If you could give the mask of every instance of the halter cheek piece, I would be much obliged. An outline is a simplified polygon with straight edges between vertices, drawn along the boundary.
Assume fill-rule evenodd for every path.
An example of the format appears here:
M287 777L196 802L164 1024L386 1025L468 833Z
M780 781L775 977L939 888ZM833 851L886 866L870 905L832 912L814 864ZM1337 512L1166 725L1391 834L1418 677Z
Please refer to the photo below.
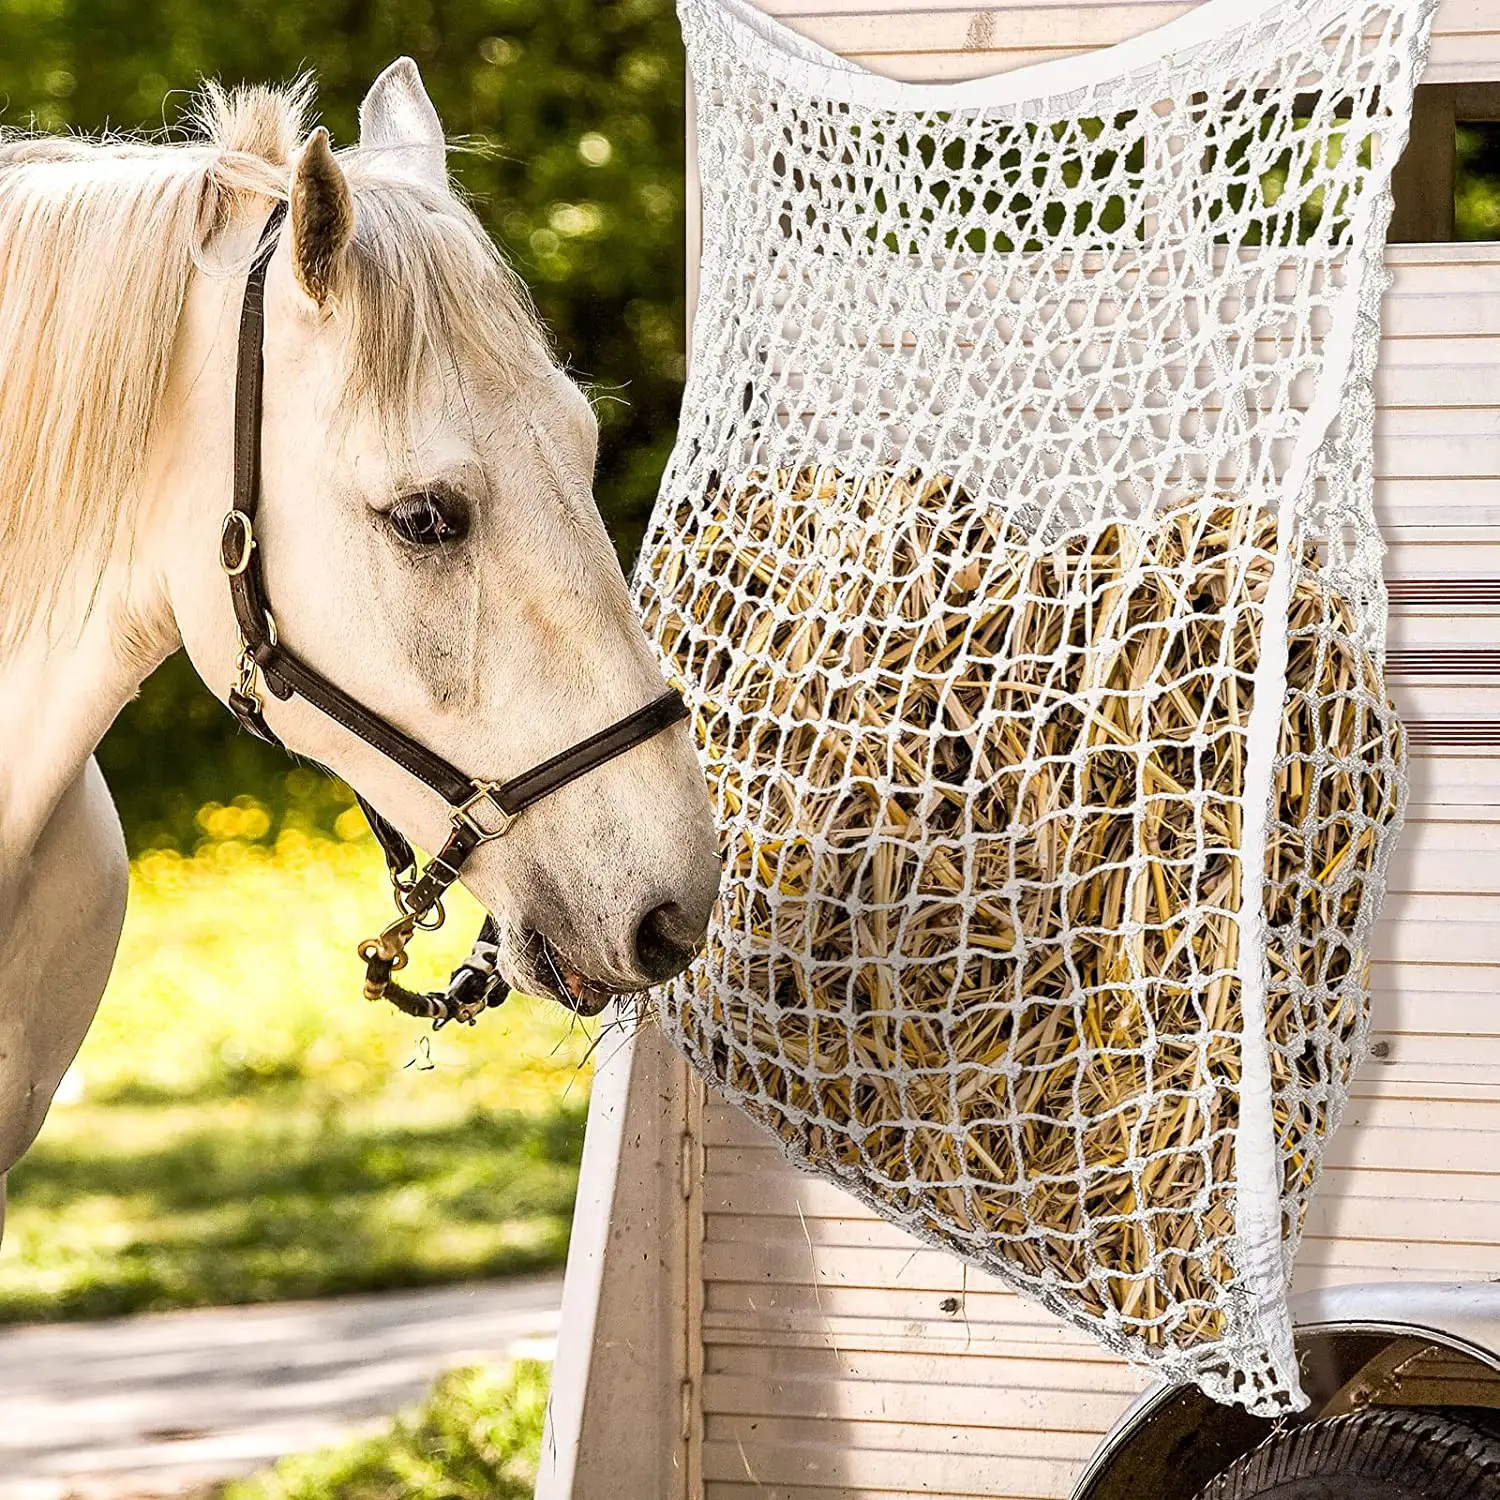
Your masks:
M227 704L245 729L273 745L282 744L265 719L256 677L280 700L298 694L438 793L450 807L450 833L440 852L420 871L409 841L361 797L357 798L386 857L399 915L376 937L361 942L358 952L366 964L365 997L387 1000L409 1014L432 1020L436 1030L452 1019L472 1023L485 1008L502 1004L510 988L498 972L498 930L488 916L472 951L454 973L445 993L417 994L394 982L391 975L407 965L406 948L417 928L436 928L443 920L442 898L478 846L503 836L527 807L687 717L684 701L673 691L507 782L474 780L352 697L279 644L253 527L259 501L265 277L287 207L279 203L267 219L249 272L240 320L234 418L233 502L221 528L220 561L228 580L241 643L237 677Z

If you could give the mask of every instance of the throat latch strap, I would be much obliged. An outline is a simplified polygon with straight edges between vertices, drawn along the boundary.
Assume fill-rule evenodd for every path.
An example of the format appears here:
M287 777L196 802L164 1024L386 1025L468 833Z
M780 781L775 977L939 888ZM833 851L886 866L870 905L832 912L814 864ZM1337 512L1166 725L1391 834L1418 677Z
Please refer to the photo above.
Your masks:
M477 847L504 835L528 806L688 717L681 697L673 690L509 781L475 780L353 697L286 648L279 640L264 577L262 550L255 532L260 496L264 365L265 281L287 206L279 202L268 217L249 269L240 318L235 388L233 498L220 535L220 564L227 578L241 643L236 679L226 701L243 728L272 744L282 743L266 721L258 682L280 700L299 695L441 796L450 809L450 832L440 852L419 872L411 846L385 818L360 799L390 868L398 916L381 934L360 944L359 953L366 963L366 996L389 1000L410 1014L433 1018L435 1028L457 1018L471 1023L484 1007L501 1003L509 988L496 971L499 932L488 918L473 953L455 973L446 994L418 995L399 986L391 976L406 964L406 948L417 929L442 924L442 898Z

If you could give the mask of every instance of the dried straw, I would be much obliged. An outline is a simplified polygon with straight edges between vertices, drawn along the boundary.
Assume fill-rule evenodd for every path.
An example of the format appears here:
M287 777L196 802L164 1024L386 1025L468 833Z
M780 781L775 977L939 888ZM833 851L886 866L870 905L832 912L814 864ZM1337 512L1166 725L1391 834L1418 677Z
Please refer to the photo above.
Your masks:
M726 893L704 962L663 1003L687 1050L797 1155L855 1183L877 1205L984 1264L997 1259L1151 1344L1185 1346L1220 1335L1234 1272L1234 1147L1240 1067L1238 957L1241 790L1260 614L1275 545L1275 515L1213 496L1169 509L1152 529L1107 521L1050 543L1023 538L946 479L764 472L679 510L645 568L647 621L688 682L731 850ZM1268 1008L1287 1238L1294 1241L1364 1011L1366 956L1354 947L1382 839L1396 819L1403 743L1374 658L1353 639L1353 614L1303 547L1291 602L1289 676L1265 901L1271 930Z

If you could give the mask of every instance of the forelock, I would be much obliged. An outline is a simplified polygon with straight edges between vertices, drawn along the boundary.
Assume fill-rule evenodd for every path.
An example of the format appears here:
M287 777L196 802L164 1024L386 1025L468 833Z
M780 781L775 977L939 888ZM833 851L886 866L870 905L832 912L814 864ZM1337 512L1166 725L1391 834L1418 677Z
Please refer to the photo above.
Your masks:
M512 389L553 366L548 340L525 287L470 210L453 193L385 175L361 162L358 150L341 155L354 199L355 229L349 255L347 285L338 306L348 322L350 398L373 412L391 436L409 437L423 394L436 376L447 391L472 399L479 393L466 387Z

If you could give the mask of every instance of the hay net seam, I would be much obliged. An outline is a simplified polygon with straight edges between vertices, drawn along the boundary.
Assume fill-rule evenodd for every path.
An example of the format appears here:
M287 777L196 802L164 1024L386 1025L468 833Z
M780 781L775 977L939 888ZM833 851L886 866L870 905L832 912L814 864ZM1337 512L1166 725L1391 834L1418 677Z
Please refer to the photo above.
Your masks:
M1385 598L1373 501L1373 392L1391 170L1404 145L1435 0L1212 0L1156 34L1102 52L953 86L892 83L819 49L739 0L678 0L697 99L703 230L699 296L681 421L635 581L650 633L688 695L728 844L726 888L701 961L656 997L661 1024L705 1076L775 1134L791 1159L838 1182L887 1218L1002 1278L1128 1358L1262 1414L1302 1406L1285 1292L1310 1196L1366 1038L1370 939L1404 805L1404 738L1383 686Z

